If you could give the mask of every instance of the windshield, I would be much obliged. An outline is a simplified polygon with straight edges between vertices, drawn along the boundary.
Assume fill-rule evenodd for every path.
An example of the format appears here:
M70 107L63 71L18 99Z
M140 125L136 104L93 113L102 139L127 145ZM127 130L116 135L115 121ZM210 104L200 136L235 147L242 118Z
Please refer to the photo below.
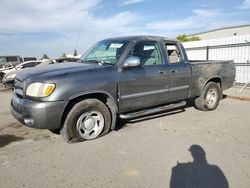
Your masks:
M95 61L96 62L102 62L106 64L115 64L119 57L120 57L124 50L127 46L129 42L130 41L111 40L106 40L98 43L92 48L84 55L81 58L82 61L87 62Z
M5 64L7 62L6 57L0 57L0 64Z

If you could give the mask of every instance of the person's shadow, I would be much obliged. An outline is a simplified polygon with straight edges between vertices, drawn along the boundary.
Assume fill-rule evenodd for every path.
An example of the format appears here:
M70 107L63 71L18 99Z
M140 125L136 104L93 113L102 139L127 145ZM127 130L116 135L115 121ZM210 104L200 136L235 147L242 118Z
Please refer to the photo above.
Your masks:
M183 163L179 163L178 161L176 166L172 168L172 173L170 183L170 188L227 188L229 187L228 182L226 178L221 169L217 166L208 164L206 158L206 154L202 147L198 145L192 145L189 150L190 151L193 158L193 162Z

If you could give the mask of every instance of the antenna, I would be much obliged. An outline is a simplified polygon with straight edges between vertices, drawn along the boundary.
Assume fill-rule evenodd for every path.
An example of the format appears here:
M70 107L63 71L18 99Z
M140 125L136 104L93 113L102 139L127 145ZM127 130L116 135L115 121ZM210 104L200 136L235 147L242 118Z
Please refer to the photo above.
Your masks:
M82 30L82 28L80 28L79 32L76 39L75 48L74 49L76 50L78 46L79 41Z

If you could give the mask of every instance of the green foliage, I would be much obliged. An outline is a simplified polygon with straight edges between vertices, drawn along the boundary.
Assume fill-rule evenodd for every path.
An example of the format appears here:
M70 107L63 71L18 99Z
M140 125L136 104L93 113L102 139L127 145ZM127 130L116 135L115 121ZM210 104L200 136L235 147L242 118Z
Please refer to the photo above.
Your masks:
M179 35L175 38L182 42L197 41L202 40L198 37L200 36L194 36L188 37L184 34L180 35Z
M47 54L43 54L42 59L49 59L49 56Z
M76 49L74 49L74 51L73 56L77 56L78 54Z
M67 57L66 53L63 53L61 56L61 58L66 58Z

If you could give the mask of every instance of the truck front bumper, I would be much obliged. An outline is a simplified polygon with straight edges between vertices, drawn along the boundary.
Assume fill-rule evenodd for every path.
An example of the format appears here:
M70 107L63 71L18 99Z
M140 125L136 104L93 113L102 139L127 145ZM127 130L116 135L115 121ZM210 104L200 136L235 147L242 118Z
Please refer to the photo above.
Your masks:
M30 127L42 129L58 129L60 126L61 121L64 108L66 104L66 101L48 102L42 102L25 99L20 98L14 94L13 94L11 102L11 110L12 114L18 121L27 126Z

